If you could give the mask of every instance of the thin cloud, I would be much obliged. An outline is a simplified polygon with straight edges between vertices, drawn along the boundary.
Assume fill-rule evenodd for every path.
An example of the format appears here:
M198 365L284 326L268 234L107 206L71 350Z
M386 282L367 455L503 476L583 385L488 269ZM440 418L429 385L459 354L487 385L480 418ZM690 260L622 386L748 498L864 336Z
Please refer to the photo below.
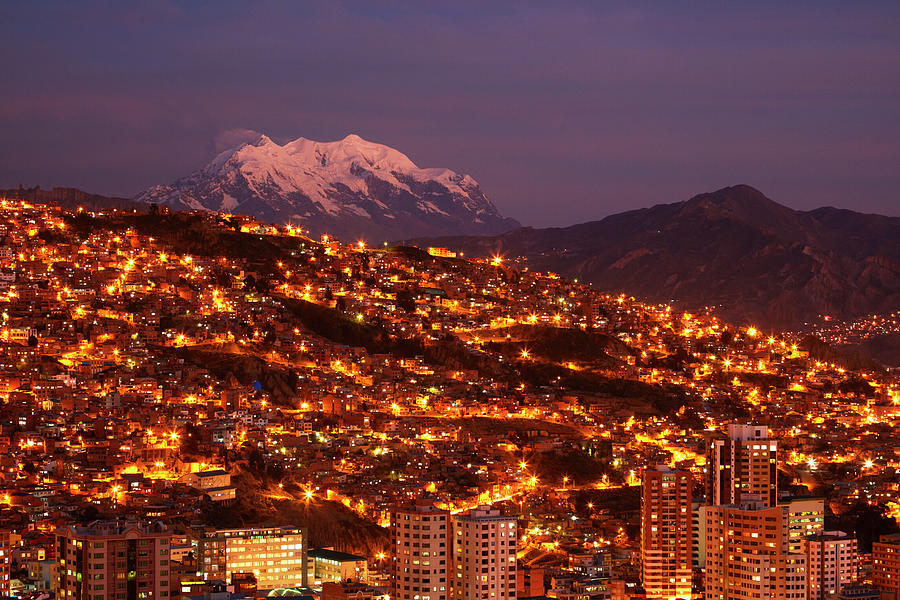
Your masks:
M236 147L244 143L249 143L254 141L260 137L261 133L251 129L234 128L223 131L216 136L213 141L213 149L217 154L225 150Z

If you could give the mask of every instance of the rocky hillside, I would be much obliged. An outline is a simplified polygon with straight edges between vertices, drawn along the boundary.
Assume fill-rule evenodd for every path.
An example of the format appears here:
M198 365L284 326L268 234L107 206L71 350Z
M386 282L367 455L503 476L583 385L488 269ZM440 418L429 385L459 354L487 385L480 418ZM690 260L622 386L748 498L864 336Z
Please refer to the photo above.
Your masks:
M605 219L564 228L533 229L524 227L499 236L442 238L416 241L422 245L440 245L462 250L471 256L500 254L527 257L532 269L553 271L590 282L601 289L631 294L654 301L673 302L685 307L717 306L723 315L737 322L792 329L823 314L843 319L895 310L900 304L900 219L831 208L799 212L774 202L750 186L740 185L693 197L686 201L616 214Z

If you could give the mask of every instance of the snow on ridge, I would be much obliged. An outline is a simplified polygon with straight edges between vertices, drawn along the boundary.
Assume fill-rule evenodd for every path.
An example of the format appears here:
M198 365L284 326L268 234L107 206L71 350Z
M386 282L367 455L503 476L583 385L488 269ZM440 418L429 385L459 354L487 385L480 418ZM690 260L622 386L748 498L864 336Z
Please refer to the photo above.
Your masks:
M447 168L433 168L421 169L406 155L388 146L367 141L354 133L341 140L330 142L319 142L302 137L281 146L263 134L255 143L246 143L220 154L201 171L204 176L224 175L227 171L236 171L242 174L253 191L259 193L259 188L267 183L270 177L273 184L283 192L299 192L321 205L325 211L335 215L339 210L328 196L328 191L340 184L352 191L365 195L369 192L366 177L371 174L399 189L412 193L408 185L400 181L394 173L399 173L420 182L434 181L445 187L452 194L461 196L465 207L471 210L471 200L468 190L462 187L477 188L477 182L468 175L461 175Z
M239 203L236 198L228 194L223 192L223 197L218 211L229 212L238 206Z
M276 213L317 213L333 217L346 216L395 219L406 210L403 203L414 200L415 212L444 217L450 222L460 218L467 219L482 215L495 219L501 218L496 209L485 197L472 177L446 168L420 168L406 155L388 146L368 141L355 134L351 134L340 140L325 143L300 137L282 145L264 135L220 153L201 169L179 179L169 186L159 185L138 194L138 200L191 208L230 212L253 198L260 200Z
M421 200L416 203L418 208L424 212L432 212L441 214L446 216L450 216L446 212L437 207L435 204L430 201L426 200Z

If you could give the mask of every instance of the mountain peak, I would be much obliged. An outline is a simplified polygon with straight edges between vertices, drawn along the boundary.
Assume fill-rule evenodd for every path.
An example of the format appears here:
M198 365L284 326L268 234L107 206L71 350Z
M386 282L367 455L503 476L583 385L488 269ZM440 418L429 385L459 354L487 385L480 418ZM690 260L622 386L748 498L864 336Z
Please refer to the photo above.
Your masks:
M737 194L744 195L749 198L766 199L766 195L758 189L748 184L736 184L731 186L727 186L713 192L709 192L709 194L717 194L721 193L730 194Z
M281 146L263 134L254 141L223 152L201 169L167 186L157 186L137 195L137 200L196 210L209 210L247 214L269 222L298 222L314 234L329 233L338 237L388 240L463 232L475 234L497 233L517 227L518 222L502 217L470 176L447 169L421 169L402 152L388 146L365 140L355 133L336 141L325 143L301 137Z
M726 209L739 210L750 207L758 207L775 205L782 206L767 198L760 190L745 184L732 185L715 191L696 195L687 201L687 205L699 204L716 206Z
M679 215L702 214L704 218L727 219L744 223L775 234L784 239L794 239L801 228L800 221L800 213L770 199L757 189L744 183L697 195L680 204Z
M795 211L771 200L754 188L742 184L695 196L687 201L663 204L610 216L602 220L563 228L520 230L489 238L453 238L418 240L419 245L447 246L471 256L524 256L533 271L551 271L592 283L599 289L617 294L623 291L656 303L677 301L681 307L693 310L716 305L720 316L759 326L795 328L826 314L841 319L854 319L862 315L893 312L900 303L900 218L824 209L808 212Z
M269 145L273 145L278 146L269 137L262 133L251 145L255 147L261 147Z

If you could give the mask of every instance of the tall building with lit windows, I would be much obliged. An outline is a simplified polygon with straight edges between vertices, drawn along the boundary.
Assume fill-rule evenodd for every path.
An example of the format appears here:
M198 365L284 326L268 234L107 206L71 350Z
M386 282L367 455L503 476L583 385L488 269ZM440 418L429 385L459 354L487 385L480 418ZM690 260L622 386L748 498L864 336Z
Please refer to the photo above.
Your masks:
M878 541L873 543L872 548L873 563L872 584L881 594L882 600L900 600L900 534L882 534Z
M56 531L57 561L56 597L62 600L165 600L170 596L169 583L169 558L171 535L161 523L149 524L125 521L94 522L86 527L69 526Z
M767 426L730 424L725 439L712 440L709 447L707 493L708 504L705 508L705 570L704 583L706 600L756 600L763 598L782 600L806 600L808 571L806 557L800 550L800 539L806 530L815 531L814 514L819 506L800 502L777 506L777 441L769 439Z
M222 579L230 583L234 573L253 573L257 580L257 589L262 590L289 589L307 586L307 543L304 529L285 526L279 527L208 530L198 536L197 545L198 568L205 579Z
M452 600L514 600L516 596L516 564L517 544L516 521L514 517L504 515L498 510L483 506L451 517L452 530L451 589Z
M756 509L731 506L711 506L706 508L706 553L705 600L756 600L763 598L782 600L806 600L807 586L806 555L789 552L789 529L786 509L782 507Z
M644 589L648 598L690 598L692 587L692 479L690 471L674 469L661 465L654 468L646 468L643 473L641 503L641 570Z
M856 538L839 531L826 531L804 538L801 543L802 551L806 557L808 581L807 586L809 600L825 600L831 598L842 592L844 587L856 581L858 577L858 547Z
M709 448L708 467L707 500L710 505L733 505L752 508L768 508L776 505L777 495L777 442L768 438L768 427L755 425L729 424L727 431L727 439L712 440Z
M804 498L791 498L779 500L778 505L783 507L787 510L788 516L789 542L789 551L793 553L802 553L802 542L806 537L821 534L824 530L824 521L825 511L823 498Z
M448 511L436 508L431 501L421 500L412 505L397 507L392 510L391 517L392 562L391 567L391 600L448 600L450 585L448 580L449 566L449 538L450 516Z

